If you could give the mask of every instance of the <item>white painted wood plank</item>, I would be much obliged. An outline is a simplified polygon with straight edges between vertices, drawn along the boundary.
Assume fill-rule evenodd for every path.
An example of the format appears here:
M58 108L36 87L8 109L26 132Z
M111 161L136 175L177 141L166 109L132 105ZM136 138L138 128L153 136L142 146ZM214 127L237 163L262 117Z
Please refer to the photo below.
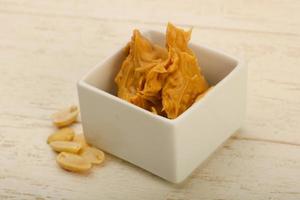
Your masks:
M152 0L152 1L129 0L125 1L119 0L104 0L100 1L92 0L79 1L75 0L55 0L49 1L29 0L0 0L0 9L2 12L21 13L25 13L29 15L60 16L68 17L73 19L82 18L94 20L109 21L112 23L125 21L133 23L147 24L163 24L170 20L179 24L183 24L211 28L220 28L240 30L257 31L291 34L299 35L300 31L299 12L300 6L297 0L280 1L274 0L265 1L257 0L248 1L238 0L213 0L209 1L201 0L189 0L183 1L179 0L165 1Z

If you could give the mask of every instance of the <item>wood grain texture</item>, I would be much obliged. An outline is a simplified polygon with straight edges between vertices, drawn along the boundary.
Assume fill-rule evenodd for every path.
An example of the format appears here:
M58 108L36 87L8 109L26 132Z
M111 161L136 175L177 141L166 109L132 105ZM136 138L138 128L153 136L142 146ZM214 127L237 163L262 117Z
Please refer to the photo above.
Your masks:
M295 0L285 1L272 0L268 1L217 0L209 1L171 1L144 1L130 0L125 2L120 0L101 1L91 0L82 1L68 0L39 1L35 0L0 0L0 93L0 199L160 199L164 200L199 199L300 199L300 58L300 2ZM55 162L55 155L45 142L48 135L55 130L50 123L50 114L62 107L77 102L76 81L88 70L129 39L133 28L163 30L168 20L185 27L194 26L192 41L210 46L244 58L248 66L248 92L247 115L245 124L237 134L233 137L202 166L197 169L190 178L180 185L171 184L115 157L109 155L104 167L95 167L90 174L82 175L71 174L60 169ZM79 133L81 128L79 123L74 126Z

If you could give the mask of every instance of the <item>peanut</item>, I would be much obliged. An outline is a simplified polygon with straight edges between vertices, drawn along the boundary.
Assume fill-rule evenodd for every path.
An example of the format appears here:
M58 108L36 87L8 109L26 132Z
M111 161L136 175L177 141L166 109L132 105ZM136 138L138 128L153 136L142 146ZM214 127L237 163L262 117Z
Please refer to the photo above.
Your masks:
M77 117L79 113L79 110L77 106L73 105L74 106L70 106L70 107L57 112L52 115L54 125L58 127L62 127L67 126L71 124L77 120Z
M104 161L105 157L105 154L100 150L96 148L92 147L87 147L85 148L80 151L80 155L85 159L91 163L94 164L100 164Z
M67 141L53 141L55 142L50 142L50 145L54 151L59 152L65 152L74 153L78 153L82 147L82 145L81 144L77 142Z
M80 156L75 154L64 152L60 152L56 159L56 160L60 167L61 167L64 169L74 172L81 172L88 171L92 167L91 163L87 161L87 160Z
M92 168L92 164L101 164L105 158L105 154L100 150L96 148L92 147L87 143L83 134L76 134L72 128L65 127L71 124L76 121L79 113L77 106L71 106L68 108L60 111L52 115L53 120L53 124L60 128L60 127L64 127L55 132L48 137L47 142L51 147L55 151L59 153L56 159L57 162L60 167L66 170L74 172L83 172Z
M56 141L69 141L73 140L75 134L73 129L69 128L63 128L54 133L49 136L47 142L48 143Z

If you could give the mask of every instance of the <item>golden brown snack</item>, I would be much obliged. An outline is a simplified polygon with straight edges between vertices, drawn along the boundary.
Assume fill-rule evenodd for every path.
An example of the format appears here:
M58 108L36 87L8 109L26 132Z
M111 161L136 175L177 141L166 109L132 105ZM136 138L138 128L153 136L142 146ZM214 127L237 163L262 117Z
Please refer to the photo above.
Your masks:
M203 92L208 89L208 84L201 72L198 63L197 59L192 50L188 48L188 42L190 39L191 34L191 30L186 32L182 29L177 28L173 25L169 23L167 29L166 40L167 38L167 47L170 53L171 61L170 65L168 66L168 70L170 73L167 77L164 86L162 90L162 99L163 109L167 114L168 118L174 119L183 112L193 104L197 96Z
M60 167L69 171L76 172L83 172L88 171L92 167L91 163L87 161L87 160L80 156L75 154L64 152L60 152L56 159L56 160Z
M50 142L50 144L49 144L54 151L58 152L62 152L77 153L81 150L82 146L81 144L77 142L67 141L53 141L55 142Z
M69 141L73 140L75 134L73 129L69 128L63 128L61 129L60 129L56 132L52 134L48 137L47 142L48 143L56 141Z
M92 147L87 147L83 149L82 150L81 152L80 150L80 156L81 156L88 161L93 164L100 164L104 161L105 157L105 153L100 150L96 148Z
M146 38L144 38L138 30L134 30L131 42L129 44L129 53L123 63L119 72L115 78L115 81L118 87L118 96L123 99L143 108L149 110L159 102L160 97L157 93L161 88L161 84L159 80L154 84L146 77L149 71L154 68L157 70L162 70L162 62L167 59L167 51L164 49L156 45L152 45Z
M194 103L196 98L208 88L208 84L201 72L196 56L188 46L191 35L191 30L187 31L180 29L169 23L167 28L166 39L166 45L167 49L161 48L153 44L141 35L139 31L134 30L132 40L126 48L128 55L122 64L121 68L115 79L118 89L118 96L123 99L132 103L153 113L173 119L175 118L187 109Z
M62 127L67 126L71 124L77 120L77 117L79 113L79 110L77 106L74 105L62 110L61 110L57 112L52 115L53 123L54 125L58 127Z

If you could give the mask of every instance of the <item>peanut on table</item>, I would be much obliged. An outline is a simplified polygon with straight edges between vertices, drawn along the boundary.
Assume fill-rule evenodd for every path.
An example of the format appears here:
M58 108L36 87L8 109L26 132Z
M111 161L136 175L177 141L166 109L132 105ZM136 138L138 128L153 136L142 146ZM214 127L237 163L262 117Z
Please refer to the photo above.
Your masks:
M51 147L55 151L59 153L56 159L57 162L60 167L66 170L74 172L84 172L89 170L92 168L92 164L100 164L104 162L105 156L104 152L94 147L91 147L86 141L83 134L76 134L74 130L68 126L72 125L77 119L79 112L78 107L73 105L67 108L57 112L52 115L53 120L53 124L60 129L49 136L47 142Z

